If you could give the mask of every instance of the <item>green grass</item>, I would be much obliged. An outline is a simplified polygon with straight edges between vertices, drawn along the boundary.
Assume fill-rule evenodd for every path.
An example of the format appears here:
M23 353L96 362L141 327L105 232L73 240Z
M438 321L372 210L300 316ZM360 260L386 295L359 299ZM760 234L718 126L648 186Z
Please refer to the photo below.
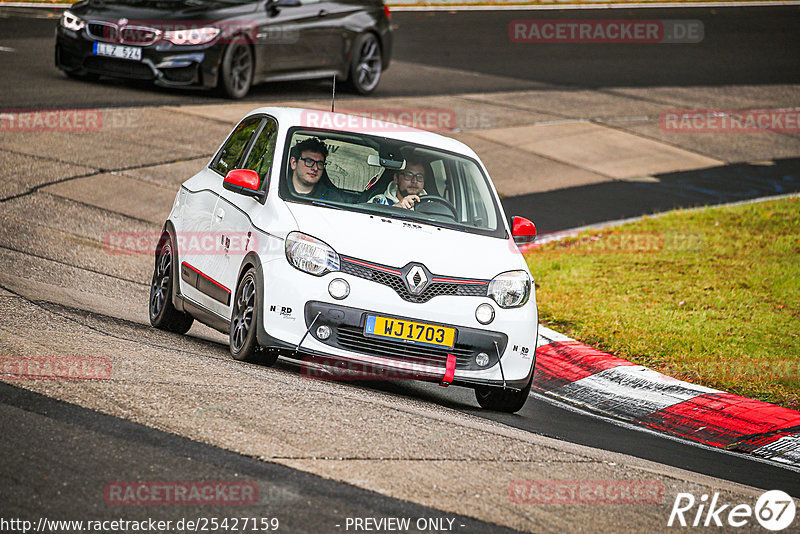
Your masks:
M737 206L673 212L607 230L588 232L574 238L544 245L525 255L536 282L541 322L587 344L677 378L800 410L800 197L785 199Z

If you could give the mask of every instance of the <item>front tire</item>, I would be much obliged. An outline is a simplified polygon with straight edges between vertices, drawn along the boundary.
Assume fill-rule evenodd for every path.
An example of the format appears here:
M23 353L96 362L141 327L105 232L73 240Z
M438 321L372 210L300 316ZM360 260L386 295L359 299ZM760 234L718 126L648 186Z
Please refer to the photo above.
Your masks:
M381 47L377 37L371 33L365 33L357 38L354 45L349 74L348 85L351 90L359 94L364 95L372 93L376 88L380 80L383 68L382 64Z
M532 378L524 389L520 391L509 390L500 388L480 386L475 388L476 399L481 407L488 410L510 413L514 413L522 409L529 395L532 384Z
M256 363L271 366L277 361L278 355L277 351L268 352L259 346L257 339L257 330L263 298L260 293L254 268L249 268L242 277L237 287L232 314L229 341L230 351L234 359L251 363Z
M174 306L172 301L173 287L177 270L174 263L176 257L171 237L166 231L162 236L156 251L154 271L151 283L149 303L149 317L152 326L167 331L184 335L191 327L194 319L191 315L178 311Z
M232 99L240 99L247 95L252 85L254 70L254 63L252 50L248 43L241 41L235 41L226 48L220 66L220 71L219 88L224 95Z

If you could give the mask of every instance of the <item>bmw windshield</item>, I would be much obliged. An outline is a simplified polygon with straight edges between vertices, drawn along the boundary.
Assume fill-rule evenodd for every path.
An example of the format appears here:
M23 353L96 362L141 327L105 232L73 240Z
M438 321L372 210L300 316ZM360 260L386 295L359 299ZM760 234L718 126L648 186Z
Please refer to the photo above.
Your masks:
M290 131L281 173L280 194L285 200L308 203L402 219L484 235L506 238L501 212L487 178L476 161L470 158L430 147L365 134L296 129Z

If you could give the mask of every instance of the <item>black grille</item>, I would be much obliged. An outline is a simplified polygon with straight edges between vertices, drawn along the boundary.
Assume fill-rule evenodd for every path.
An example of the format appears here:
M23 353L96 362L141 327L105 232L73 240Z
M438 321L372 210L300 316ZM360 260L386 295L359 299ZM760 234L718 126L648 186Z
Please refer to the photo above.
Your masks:
M118 38L119 38L117 26L109 23L90 22L87 27L89 35L96 40L108 42L117 42Z
M89 70L96 73L129 78L144 79L154 79L153 71L146 65L140 62L129 60L92 56L88 56L84 62L84 67Z
M343 259L341 266L341 272L367 279L392 288L402 299L415 303L424 303L439 295L470 296L487 296L488 281L482 281L478 284L472 283L431 282L420 295L414 295L409 292L403 280L402 276L359 265Z
M456 369L469 369L473 350L469 347L461 347L457 344L452 348L441 348L416 344L400 341L365 336L360 328L342 325L337 330L337 341L340 346L352 351L380 357L406 361L416 363L440 366L445 366L448 352L456 356Z
M142 45L146 46L154 43L160 37L161 32L154 28L138 26L123 26L121 29L118 25L111 23L95 21L89 23L87 28L90 37L98 41L135 45Z
M144 27L125 27L120 30L121 42L125 44L129 44L148 45L154 43L160 35L160 32L156 29Z

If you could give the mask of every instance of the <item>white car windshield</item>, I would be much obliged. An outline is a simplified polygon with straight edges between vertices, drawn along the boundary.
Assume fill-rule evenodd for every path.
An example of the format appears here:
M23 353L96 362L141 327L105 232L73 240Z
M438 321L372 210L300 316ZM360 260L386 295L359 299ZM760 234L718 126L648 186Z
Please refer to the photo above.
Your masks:
M321 203L336 208L416 221L423 223L502 238L506 237L499 209L487 178L476 161L467 157L426 146L363 134L294 129L290 131L282 168L280 190L281 197L289 201Z

